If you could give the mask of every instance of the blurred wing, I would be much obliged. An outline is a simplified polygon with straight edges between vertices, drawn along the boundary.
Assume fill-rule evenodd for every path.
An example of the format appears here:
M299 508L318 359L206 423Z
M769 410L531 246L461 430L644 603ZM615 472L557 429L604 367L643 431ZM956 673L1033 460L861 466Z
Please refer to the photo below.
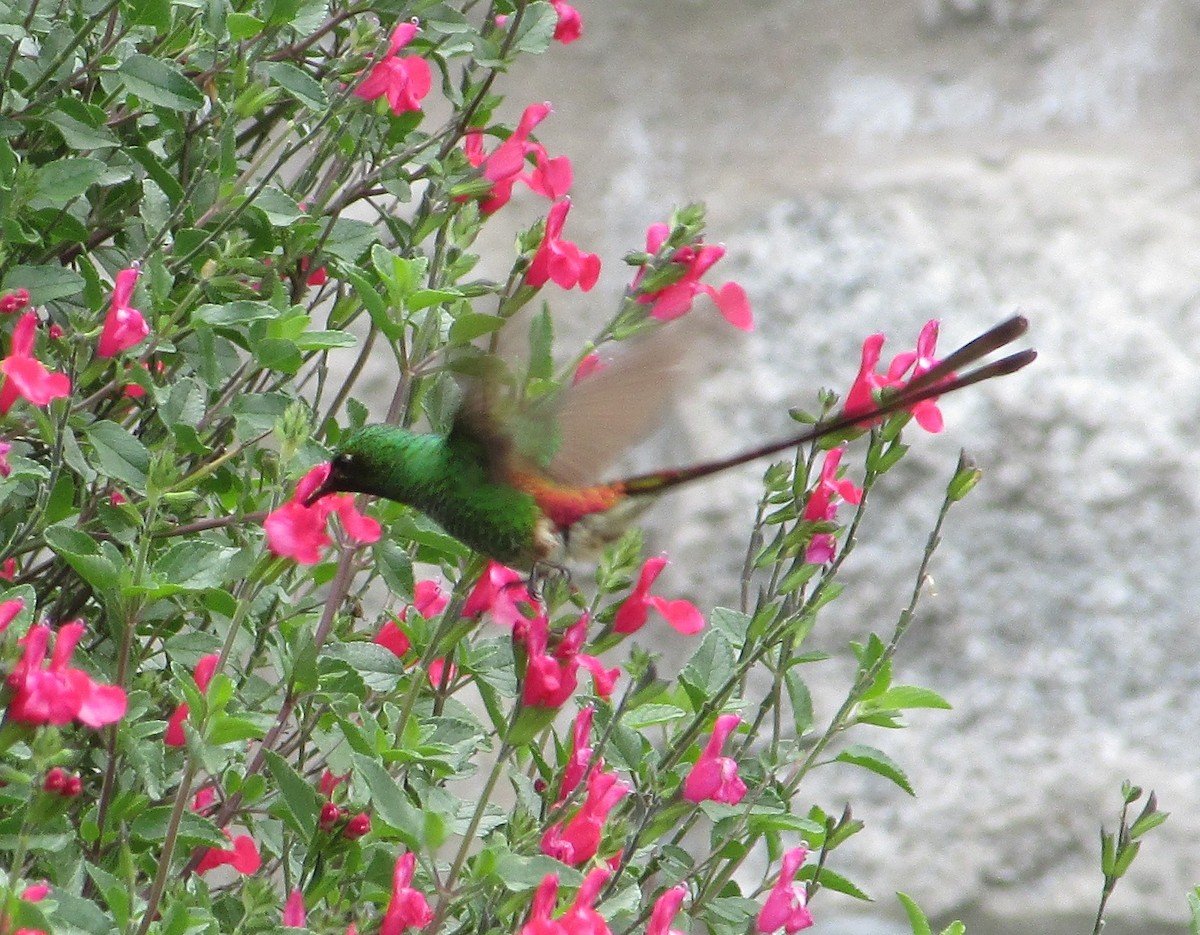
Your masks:
M582 484L594 482L624 452L650 434L660 422L668 404L687 380L681 365L695 332L681 323L657 327L645 337L619 345L613 357L601 368L568 387L557 397L550 416L555 422L557 447L546 472L561 483Z

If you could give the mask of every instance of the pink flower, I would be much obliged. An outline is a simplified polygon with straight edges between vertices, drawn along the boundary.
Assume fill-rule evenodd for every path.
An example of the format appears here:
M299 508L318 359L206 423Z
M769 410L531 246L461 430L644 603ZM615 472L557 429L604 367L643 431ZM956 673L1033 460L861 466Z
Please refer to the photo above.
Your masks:
M590 744L590 735L595 708L589 704L579 711L574 721L569 753L560 784L557 803L563 803L583 778L591 764L593 750ZM603 761L596 763L597 769L602 768Z
M646 623L649 608L657 610L675 630L685 635L692 635L703 629L705 623L702 613L693 603L682 599L670 601L648 593L650 588L668 562L663 556L646 560L642 568L638 580L633 590L619 608L613 622L613 628L616 633L627 634L636 632Z
M666 890L658 897L652 910L651 919L646 931L646 935L683 935L679 931L670 927L681 906L687 891L685 886L679 885Z
M409 851L397 858L394 868L391 899L383 917L379 930L379 935L397 935L407 928L423 928L432 920L433 914L424 895L410 886L415 866L415 855Z
M874 394L877 390L902 388L908 382L932 369L939 361L934 357L939 325L938 320L930 320L922 327L915 352L903 352L894 357L886 373L882 374L876 372L885 338L880 332L864 340L860 370L846 397L843 413L849 415L868 411L875 406ZM910 409L920 427L932 433L940 432L943 426L942 416L934 398L914 404ZM951 380L954 374L948 374L945 379ZM904 375L912 370L906 382Z
M593 352L586 355L577 366L572 379L572 385L577 384L592 374L603 370L606 366L597 353Z
M65 797L76 797L82 792L82 784L79 777L67 773L59 767L52 767L47 773L44 779L42 789L48 793L55 794Z
M351 817L348 821L342 836L350 840L355 840L364 836L370 832L371 828L371 821L369 813L361 812Z
M213 847L205 849L195 871L200 875L221 866L229 866L238 872L246 875L255 873L261 866L261 860L256 843L249 835L243 834L234 837L228 829L222 829L222 833L230 842L233 847L226 849ZM191 807L193 811L202 813L212 805L216 796L215 788L210 784L202 788L195 794Z
M551 159L543 145L529 142L529 134L551 112L548 104L535 104L527 107L512 134L489 154L483 152L483 133L478 130L468 131L464 138L464 151L470 164L482 170L482 177L492 183L490 191L480 204L480 212L486 215L493 213L509 201L516 181L523 181L531 190L553 201L569 192L573 177L570 159L564 156ZM529 156L534 157L535 169L531 172L523 171Z
M513 627L528 620L518 606L519 602L536 609L537 603L527 590L525 580L522 573L490 560L485 570L473 588L463 607L463 617L476 617L486 613L490 614L495 622L503 626Z
M416 35L418 27L409 21L397 25L391 35L387 55L372 66L368 75L353 91L354 95L370 102L384 95L395 115L421 109L420 100L428 94L432 86L432 75L428 63L419 56L399 57L396 53Z
M330 469L330 462L323 462L312 469L299 481L293 497L267 516L264 523L269 548L274 554L291 558L301 564L315 564L321 560L320 550L332 541L326 533L326 521L333 512L338 515L346 534L351 540L366 544L377 542L382 532L377 521L359 512L354 505L354 497L350 494L331 494L322 497L310 506L303 506L307 497L319 488L327 477Z
M230 840L232 847L227 849L213 847L207 849L197 865L196 872L202 874L221 866L229 866L243 875L254 874L261 866L261 859L256 843L249 835L242 834L235 837L227 830L222 829L225 836Z
M397 620L393 619L385 622L373 639L374 643L382 646L392 652L396 657L401 658L407 653L411 645L411 641L407 635L401 628Z
M538 289L551 279L563 289L570 289L578 285L582 291L589 291L597 282L601 266L600 258L596 255L584 253L572 242L559 239L570 207L570 200L564 199L552 205L546 221L544 239L535 254L526 273L526 284Z
M837 471L845 447L837 447L826 452L818 483L809 496L802 517L809 522L826 522L835 520L841 499L850 504L860 504L863 491L847 479L837 479ZM815 533L806 551L805 562L812 564L823 564L831 560L835 553L835 539L831 533Z
M548 828L541 841L542 853L573 866L578 866L591 860L597 853L602 837L603 825L611 811L632 788L619 781L616 774L594 769L588 776L586 799L577 812L566 822L557 822Z
M516 629L514 635L526 645L527 659L522 698L527 706L558 708L570 698L577 686L578 670L581 664L591 672L596 692L603 698L609 697L620 670L616 668L607 671L596 657L579 652L586 638L589 618L586 612L563 634L552 652L548 651L549 623L544 614Z
M558 20L553 38L565 45L578 40L582 34L582 24L579 12L565 1L567 0L549 0L558 15Z
M13 313L19 311L27 306L30 300L30 294L27 289L23 288L18 289L7 293L0 297L0 313Z
M43 880L42 882L28 885L22 892L20 898L29 902L40 902L50 893L51 889L50 885Z
M149 327L142 313L129 305L135 285L139 276L139 269L136 264L132 267L121 270L116 277L110 309L106 316L97 349L97 356L103 358L111 357L139 343L149 334Z
M23 655L6 681L13 694L8 709L8 717L21 723L62 725L77 720L90 727L97 728L116 722L124 716L128 704L124 690L117 686L99 685L81 670L69 668L68 664L85 628L80 620L63 625L59 630L49 665L43 666L53 631L44 624L35 625L19 642L24 646Z
M305 282L307 286L317 287L325 284L328 280L327 270L325 266L320 266L310 272L311 260L307 257L302 257L299 262L299 267L301 272L307 274Z
M0 633L4 632L14 619L24 609L24 602L23 598L16 598L0 603Z
M744 331L753 330L753 320L748 298L743 288L737 283L730 281L717 288L698 280L726 253L722 246L706 245L699 243L677 249L670 261L685 268L681 278L667 286L637 296L637 302L651 305L650 316L661 321L670 321L685 315L691 308L696 296L703 291L711 297L721 314L730 324ZM646 253L657 254L670 235L670 226L660 222L650 225L647 232ZM633 287L636 290L644 275L644 269L634 278Z
M923 327L919 335L915 352L904 352L895 356L888 369L887 378L903 384L902 377L912 368L908 379L912 380L934 368L940 361L934 356L939 329L939 321L935 319L928 321ZM943 427L943 418L934 398L921 401L910 408L919 426L930 433L939 433ZM948 374L945 380L953 379L953 374Z
M600 893L601 889L613 872L608 867L599 867L590 870L580 887L572 904L558 921L571 935L612 935L611 931L603 917L594 908L594 904Z
M168 725L164 737L164 744L168 746L177 747L183 746L186 741L183 726L189 715L189 707L186 702L178 705L168 721ZM201 693L205 692L214 674L219 661L219 655L214 654L206 656L199 660L194 670L193 677L195 682Z
M545 876L535 892L531 904L529 920L520 930L520 935L573 935L559 922L554 920L551 915L555 907L557 894L558 880L557 874L550 873Z
M0 442L0 477L8 477L11 473L11 467L7 460L7 456L12 447L10 443Z
M318 828L323 831L332 831L341 819L344 810L331 801L326 801L322 806L319 812L318 823Z
M784 928L789 935L812 926L815 922L807 908L807 890L804 884L793 881L807 854L807 848L800 846L783 854L781 872L757 917L757 931L763 935Z
M16 560L12 556L0 563L0 579L12 581L15 577L16 573Z
M682 794L686 800L696 803L708 800L729 804L738 804L746 794L747 787L738 775L736 762L731 758L720 755L725 741L741 720L737 714L723 714L717 718L709 741L684 781Z
M53 399L68 396L70 392L70 381L67 375L49 372L33 355L37 324L36 313L28 312L20 318L13 332L10 354L0 362L0 371L5 378L0 386L0 414L6 413L19 396L38 406L45 406Z
M339 776L334 774L326 768L323 772L318 784L318 790L324 796L331 798L338 785L347 780L351 775L351 771Z
M282 926L287 927L305 928L306 924L306 915L304 895L302 889L296 888L291 891L288 897L282 915Z

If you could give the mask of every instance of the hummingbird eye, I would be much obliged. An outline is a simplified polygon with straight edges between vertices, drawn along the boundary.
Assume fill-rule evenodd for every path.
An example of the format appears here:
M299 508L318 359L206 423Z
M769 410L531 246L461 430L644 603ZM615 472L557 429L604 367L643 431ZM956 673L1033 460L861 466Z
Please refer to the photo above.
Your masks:
M352 466L354 459L352 455L347 453L343 453L335 456L333 460L333 467L339 469L344 469Z

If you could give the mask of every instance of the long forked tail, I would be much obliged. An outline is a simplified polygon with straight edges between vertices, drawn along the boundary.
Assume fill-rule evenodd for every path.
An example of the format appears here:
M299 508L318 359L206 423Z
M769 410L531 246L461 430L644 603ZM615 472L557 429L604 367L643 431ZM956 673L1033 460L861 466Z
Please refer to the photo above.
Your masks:
M1019 338L1028 330L1028 320L1022 316L1016 316L997 325L947 356L928 371L914 378L902 389L888 395L871 408L818 423L811 428L790 438L770 443L733 456L680 469L657 471L628 478L618 482L625 493L634 495L654 493L795 447L820 438L870 424L882 417L911 407L919 402L950 393L995 377L1013 373L1031 363L1037 356L1034 350L1021 351L962 374L955 373Z

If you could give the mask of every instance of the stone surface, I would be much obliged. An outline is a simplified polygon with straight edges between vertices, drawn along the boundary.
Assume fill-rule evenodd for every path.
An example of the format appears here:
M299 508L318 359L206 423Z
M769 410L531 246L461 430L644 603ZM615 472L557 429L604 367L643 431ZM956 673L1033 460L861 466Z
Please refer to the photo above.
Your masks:
M1200 210L1195 142L1200 96L1200 7L1184 0L1061 2L774 0L740 4L686 0L579 2L586 35L571 47L558 47L502 85L514 113L528 101L551 99L556 111L538 131L552 154L569 153L577 171L568 236L605 257L605 274L592 294L549 294L564 331L583 335L609 312L628 276L619 256L641 245L646 225L687 200L708 201L711 240L725 242L731 254L715 272L748 288L760 323L754 336L704 351L711 372L644 459L676 463L787 429L786 406L810 404L817 386L848 386L864 334L885 329L895 350L909 344L926 317L941 316L945 348L1019 308L1031 317L1041 360L1025 373L946 402L947 432L917 441L903 469L887 477L847 579L849 593L824 616L815 642L845 658L845 640L888 627L903 603L958 446L966 446L988 473L979 490L952 514L915 630L898 668L899 681L933 686L955 704L954 712L918 712L910 730L859 737L884 748L911 772L917 799L848 770L817 771L806 791L830 809L850 797L869 828L837 857L876 897L872 926L899 916L890 892L902 888L931 912L961 916L979 931L1086 931L1098 897L1097 827L1114 821L1121 778L1154 788L1172 819L1152 836L1110 906L1113 930L1145 933L1185 919L1185 891L1196 882L1200 818L1197 602L1200 596L1196 435ZM729 603L761 472L752 468L665 500L653 514L654 541L676 560L665 585ZM817 913L833 931L856 931L850 900L822 893ZM813 679L820 711L831 713L846 669ZM542 211L532 198L513 210Z

